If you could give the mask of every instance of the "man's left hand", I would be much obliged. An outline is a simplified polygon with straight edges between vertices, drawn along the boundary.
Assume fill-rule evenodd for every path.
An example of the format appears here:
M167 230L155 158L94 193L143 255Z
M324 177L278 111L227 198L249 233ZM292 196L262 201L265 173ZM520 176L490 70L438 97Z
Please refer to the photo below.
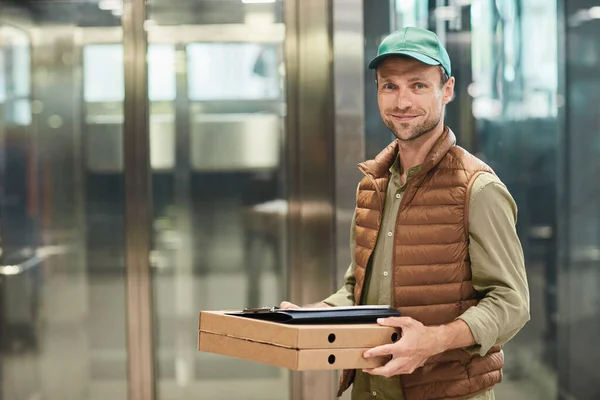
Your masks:
M400 340L395 343L376 347L365 352L363 357L367 358L381 356L392 356L390 361L385 365L377 368L369 369L364 369L363 371L373 375L380 375L386 377L402 374L410 374L416 369L424 365L427 359L445 350L440 339L440 327L429 327L425 326L420 322L409 317L391 317L378 320L379 325L400 328L402 332Z

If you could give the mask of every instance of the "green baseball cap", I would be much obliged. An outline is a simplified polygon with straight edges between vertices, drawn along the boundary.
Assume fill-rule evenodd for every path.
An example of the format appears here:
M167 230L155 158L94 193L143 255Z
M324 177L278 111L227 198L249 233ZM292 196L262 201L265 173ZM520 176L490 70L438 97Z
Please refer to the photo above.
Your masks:
M435 33L430 31L413 27L407 27L392 33L385 37L378 49L378 55L369 64L369 69L376 69L381 61L388 56L399 55L403 55L411 57L427 65L441 65L450 78L451 75L451 64L449 56L446 50Z

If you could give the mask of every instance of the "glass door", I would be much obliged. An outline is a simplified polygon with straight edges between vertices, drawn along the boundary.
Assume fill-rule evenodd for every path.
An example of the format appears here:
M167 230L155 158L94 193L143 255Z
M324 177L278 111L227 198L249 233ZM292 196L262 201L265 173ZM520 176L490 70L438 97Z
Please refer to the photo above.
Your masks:
M119 15L89 2L83 11L81 1L17 2L12 13L4 10L6 2L0 3L0 20L9 22L0 26L0 247L0 398L17 400L102 398L127 399L127 367L124 259L124 189L122 172L117 168L122 157L122 147L116 145L123 121L123 58ZM95 35L101 37L115 35L114 43L85 47L86 38Z
M285 194L284 130L285 98L283 52L284 31L281 2L249 4L239 1L184 1L175 12L167 1L150 1L147 20L150 117L150 140L153 193L153 231L152 270L158 399L285 399L289 398L288 371L266 365L194 351L197 346L197 320L199 310L219 310L279 303L286 295L286 248L288 203Z
M452 62L453 75L456 79L455 98L446 108L446 123L457 135L458 143L490 165L510 191L519 209L517 231L524 250L531 300L531 321L504 348L506 363L504 369L505 379L496 391L497 398L556 398L557 388L557 252L557 163L559 131L557 92L559 59L557 53L558 33L557 2L542 0L510 0L502 1L484 0L462 1L454 0L414 1L408 3L426 5L430 17L426 25L419 24L423 19L418 7L408 7L403 0L395 0L398 16L396 21L409 21L398 28L414 25L432 29L444 41Z

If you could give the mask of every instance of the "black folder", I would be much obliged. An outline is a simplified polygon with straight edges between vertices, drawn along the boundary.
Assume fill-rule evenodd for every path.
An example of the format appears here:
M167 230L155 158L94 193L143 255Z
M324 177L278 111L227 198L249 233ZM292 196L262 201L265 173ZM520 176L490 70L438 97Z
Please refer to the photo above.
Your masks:
M395 317L401 316L400 312L393 308L385 306L355 306L353 307L302 308L298 309L287 309L283 310L276 307L252 309L246 309L240 312L230 312L225 314L236 316L287 324L344 324L375 323L378 318Z

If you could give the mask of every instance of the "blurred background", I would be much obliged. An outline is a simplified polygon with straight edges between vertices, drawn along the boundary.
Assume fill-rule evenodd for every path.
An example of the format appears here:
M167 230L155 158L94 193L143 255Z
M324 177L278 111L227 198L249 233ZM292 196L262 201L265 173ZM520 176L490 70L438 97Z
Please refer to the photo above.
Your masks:
M336 375L328 372L301 373L195 351L198 311L277 304L286 298L298 303L316 302L338 288L349 262L348 238L356 185L361 176L355 164L377 154L393 138L378 117L374 73L365 67L387 32L409 25L434 30L449 50L457 83L455 100L447 107L447 124L457 133L459 144L489 163L507 185L519 206L518 232L524 248L531 293L531 321L507 347L504 381L496 390L497 399L587 400L600 398L600 240L600 4L589 0L0 0L0 400L190 399L267 400L334 399Z

